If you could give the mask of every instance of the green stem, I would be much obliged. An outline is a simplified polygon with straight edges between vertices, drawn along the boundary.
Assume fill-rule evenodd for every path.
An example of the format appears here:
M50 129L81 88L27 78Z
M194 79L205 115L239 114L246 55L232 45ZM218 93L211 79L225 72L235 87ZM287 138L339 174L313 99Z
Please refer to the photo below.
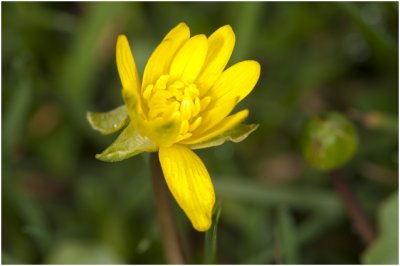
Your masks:
M178 233L172 207L170 201L170 196L168 188L165 181L158 157L158 153L151 153L150 162L151 171L157 216L159 221L161 234L164 247L164 251L166 256L167 262L170 264L185 264L185 260L183 251L180 239Z

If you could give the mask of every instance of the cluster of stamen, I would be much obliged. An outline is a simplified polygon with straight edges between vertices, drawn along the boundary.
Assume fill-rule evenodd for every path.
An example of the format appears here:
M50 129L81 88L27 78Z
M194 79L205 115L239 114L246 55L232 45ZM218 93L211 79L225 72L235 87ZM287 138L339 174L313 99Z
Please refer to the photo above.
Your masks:
M191 136L193 131L201 124L202 118L199 114L207 107L210 101L210 96L199 98L199 90L194 83L187 84L180 80L171 80L169 75L162 75L156 82L145 87L142 93L144 99L147 104L147 116L150 121L159 118L167 120L171 119L173 117L178 117L181 123L179 135L177 141L185 139Z

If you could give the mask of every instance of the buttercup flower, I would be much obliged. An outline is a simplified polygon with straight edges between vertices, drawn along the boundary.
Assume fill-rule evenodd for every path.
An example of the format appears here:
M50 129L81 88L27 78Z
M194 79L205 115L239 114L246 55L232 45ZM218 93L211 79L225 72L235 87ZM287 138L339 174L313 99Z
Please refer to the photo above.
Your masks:
M208 172L201 160L192 150L220 145L227 140L236 142L241 141L257 128L256 124L246 125L241 123L248 115L248 110L243 110L229 116L236 104L250 93L259 79L260 67L258 63L250 60L239 62L224 71L233 50L235 38L232 28L228 25L221 27L210 36L198 35L191 37L188 26L181 22L167 34L148 60L141 83L126 35L120 35L117 40L116 53L117 66L122 85L122 94L125 105L106 113L88 113L88 119L93 128L105 134L113 133L125 127L115 142L102 153L95 156L102 161L116 161L125 159L142 152L158 152L161 166L169 189L177 202L189 218L194 228L199 231L209 230L215 198L213 186Z

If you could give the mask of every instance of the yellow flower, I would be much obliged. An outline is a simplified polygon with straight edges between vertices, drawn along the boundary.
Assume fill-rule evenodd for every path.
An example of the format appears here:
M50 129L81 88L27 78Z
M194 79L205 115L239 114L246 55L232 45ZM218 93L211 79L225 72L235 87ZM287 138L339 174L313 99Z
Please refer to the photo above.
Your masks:
M186 24L180 23L168 33L149 58L141 83L126 35L120 35L117 40L116 53L117 66L122 84L122 94L126 108L120 107L108 113L88 113L88 119L94 128L106 134L115 132L127 125L115 142L101 154L97 155L98 160L115 161L125 159L141 152L159 152L159 160L169 189L179 205L187 215L196 231L205 231L209 229L215 198L213 186L208 172L201 160L192 150L219 145L228 140L236 142L241 141L257 128L257 125L245 125L240 123L248 116L248 110L243 110L229 116L236 104L250 93L259 79L260 67L256 61L242 61L224 71L233 50L235 38L232 28L228 25L221 27L210 36L200 35L190 36L190 31Z

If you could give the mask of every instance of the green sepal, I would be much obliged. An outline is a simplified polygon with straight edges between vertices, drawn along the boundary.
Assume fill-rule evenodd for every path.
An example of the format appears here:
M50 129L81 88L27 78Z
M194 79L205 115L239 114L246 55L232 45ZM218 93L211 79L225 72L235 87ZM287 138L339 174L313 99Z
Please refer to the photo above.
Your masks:
M249 135L258 128L259 124L240 124L230 129L215 137L205 141L194 144L188 146L192 149L201 149L216 146L222 145L225 141L231 141L237 143L243 141Z
M136 130L131 122L121 133L115 141L105 150L101 154L97 154L96 158L102 161L109 162L114 162L124 160L129 158L142 152L153 152L158 150L158 148L149 138L141 136L137 130Z
M98 113L94 112L87 112L87 119L92 127L94 129L98 131L103 134L109 134L114 133L118 131L128 124L129 118L127 110L125 104L110 111Z

